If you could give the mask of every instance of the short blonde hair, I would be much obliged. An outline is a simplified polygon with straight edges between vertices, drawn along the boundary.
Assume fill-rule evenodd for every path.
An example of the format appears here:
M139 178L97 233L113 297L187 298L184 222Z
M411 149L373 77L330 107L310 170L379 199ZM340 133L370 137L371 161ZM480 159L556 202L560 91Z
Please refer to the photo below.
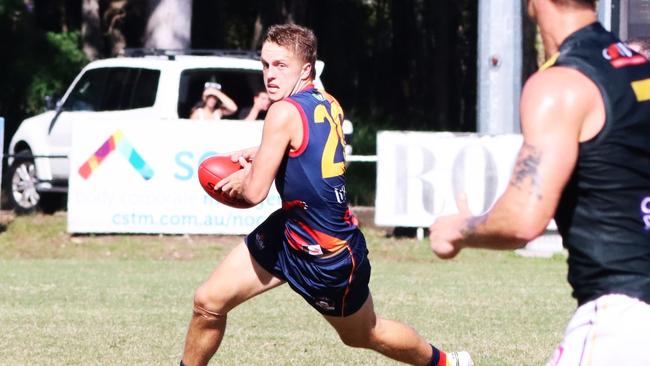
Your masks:
M316 74L315 64L317 57L317 40L312 30L308 28L293 24L272 25L268 30L264 42L272 42L291 51L303 61L311 64L311 72L310 77L315 80Z

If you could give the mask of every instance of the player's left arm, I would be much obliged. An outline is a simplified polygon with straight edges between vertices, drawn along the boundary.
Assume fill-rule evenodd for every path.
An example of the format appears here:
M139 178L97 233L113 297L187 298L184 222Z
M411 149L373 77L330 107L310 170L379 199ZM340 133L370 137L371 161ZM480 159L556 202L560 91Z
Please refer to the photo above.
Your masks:
M302 124L301 117L295 106L285 101L275 102L269 109L264 124L261 143L256 152L252 163L241 157L239 160L244 169L237 172L219 182L214 189L221 189L231 196L240 197L253 204L258 204L266 198L284 157L289 149L300 144L302 136Z
M522 94L521 107L522 135L524 139L508 186L490 210L481 216L472 216L464 200L460 200L460 214L438 218L431 227L430 233L431 247L442 258L454 257L463 247L474 247L494 249L513 249L521 247L544 231L556 211L562 192L572 173L576 163L583 122L587 119L600 95L596 86L583 75L572 69L556 67L534 75L527 83Z

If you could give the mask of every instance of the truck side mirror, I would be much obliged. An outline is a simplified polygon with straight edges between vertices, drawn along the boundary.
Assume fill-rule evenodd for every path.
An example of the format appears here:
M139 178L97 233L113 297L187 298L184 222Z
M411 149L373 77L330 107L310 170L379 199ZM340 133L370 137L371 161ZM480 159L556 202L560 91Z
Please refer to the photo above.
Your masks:
M55 97L48 95L44 97L45 106L46 110L53 110L57 109L58 105L59 104L57 99Z

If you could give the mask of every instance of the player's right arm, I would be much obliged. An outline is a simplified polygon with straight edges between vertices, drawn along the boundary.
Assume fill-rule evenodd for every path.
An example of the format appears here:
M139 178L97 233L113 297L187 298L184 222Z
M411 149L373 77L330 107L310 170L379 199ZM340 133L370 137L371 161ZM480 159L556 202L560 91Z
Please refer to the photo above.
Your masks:
M256 146L252 147L236 151L230 153L231 160L234 162L238 162L240 158L242 158L248 162L252 162L256 155L259 148L259 146Z
M257 204L265 199L286 153L291 149L297 149L302 141L302 120L298 110L292 103L281 101L273 104L269 109L264 124L261 143L251 163L242 158L238 159L244 168L223 179L216 185L215 190L221 189L232 197L240 197L253 204Z
M526 84L521 99L521 115L523 142L508 186L490 210L482 216L472 216L466 207L460 207L460 214L442 217L435 221L430 230L431 249L442 258L454 257L464 246L494 249L514 249L522 246L542 233L554 215L563 190L571 175L577 161L579 142L584 139L585 123L595 121L601 117L604 122L604 110L602 99L596 85L579 72L568 68L557 67L535 74Z

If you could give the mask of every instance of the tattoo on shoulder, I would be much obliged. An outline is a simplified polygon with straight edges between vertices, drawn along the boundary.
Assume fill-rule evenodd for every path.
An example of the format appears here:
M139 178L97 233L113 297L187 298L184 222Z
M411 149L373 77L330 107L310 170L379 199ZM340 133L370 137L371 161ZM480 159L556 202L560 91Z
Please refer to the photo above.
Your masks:
M466 237L473 235L476 231L477 227L483 224L487 221L488 217L488 213L480 216L474 216L468 219L465 226L461 231L462 235Z
M510 182L510 185L519 189L524 189L529 183L532 194L536 195L538 199L542 198L541 194L539 191L540 179L538 170L542 154L540 150L534 146L526 143L525 142L520 151L515 167L513 176Z

